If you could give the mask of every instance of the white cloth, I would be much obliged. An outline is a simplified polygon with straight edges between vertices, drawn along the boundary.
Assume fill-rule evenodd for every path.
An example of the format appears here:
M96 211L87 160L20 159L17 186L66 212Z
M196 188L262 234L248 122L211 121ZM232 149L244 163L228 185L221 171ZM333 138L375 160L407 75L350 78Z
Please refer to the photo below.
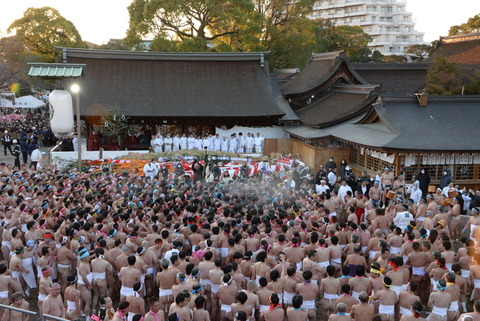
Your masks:
M67 300L66 303L67 301L67 312L73 311L76 310L76 303L75 301L71 301Z
M120 292L120 294L126 297L130 296L128 295L133 295L134 293L134 292L133 288L129 287L122 286ZM160 290L160 294L162 292L161 288Z
M260 313L268 309L269 309L269 305L260 305L259 310Z
M458 301L452 301L450 307L449 306L448 311L455 311L455 312L459 311L459 305Z
M414 219L412 214L408 212L404 211L405 212L398 212L396 216L393 221L394 224L398 227L399 227L404 231L411 221Z
M302 307L305 309L315 309L315 300L304 300L303 303Z
M444 317L448 314L447 313L448 308L441 308L434 306L432 308L432 312L430 313L435 314L443 318Z
M21 273L23 278L30 289L36 288L37 287L36 282L36 280L33 267L33 259L34 258L30 257L28 258L22 259L23 268L24 268L23 272Z
M143 169L145 176L146 176L153 180L154 177L158 174L159 170L158 166L154 163L148 163L144 165Z
M341 185L338 190L338 196L343 200L347 193L347 191L350 191L353 195L353 192L350 186L348 185Z
M379 307L379 313L384 314L390 315L394 314L395 310L395 306L393 305L386 305L380 304Z
M231 305L221 304L221 310L227 313L231 312Z
M286 304L290 305L292 304L292 300L295 294L295 293L284 292L283 295L283 303Z
M425 267L412 267L412 274L414 275L418 275L422 276L425 275Z
M405 308L401 307L400 306L400 311L399 311L401 315L411 316L410 315L412 314L410 309Z

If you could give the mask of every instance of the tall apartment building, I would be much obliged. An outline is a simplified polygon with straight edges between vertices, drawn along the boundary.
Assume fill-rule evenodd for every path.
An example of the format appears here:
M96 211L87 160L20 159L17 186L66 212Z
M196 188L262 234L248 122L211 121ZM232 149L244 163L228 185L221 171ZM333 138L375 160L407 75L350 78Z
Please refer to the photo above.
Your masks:
M412 13L406 11L406 0L317 0L313 8L314 11L310 18L315 19L320 18L329 19L336 25L342 25L359 26L373 38L369 46L372 51L377 50L386 55L404 55L409 46L415 44L424 44L423 38L424 33L415 30L415 23L412 18Z

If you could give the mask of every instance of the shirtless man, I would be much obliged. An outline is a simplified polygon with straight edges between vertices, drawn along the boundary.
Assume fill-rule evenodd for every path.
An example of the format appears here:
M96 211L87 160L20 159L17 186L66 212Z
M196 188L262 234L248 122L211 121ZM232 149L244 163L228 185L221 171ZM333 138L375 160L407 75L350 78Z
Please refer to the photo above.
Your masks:
M327 276L329 277L321 279L320 284L319 293L324 296L321 301L321 320L327 320L329 315L333 313L336 305L336 300L340 292L340 281L334 277L335 273L335 266L329 265L326 269Z
M448 309L447 314L448 320L452 321L457 319L459 315L460 307L460 303L459 305L460 299L461 291L459 286L455 284L456 276L454 272L449 272L444 275L444 279L446 283L446 287L445 292L450 293L451 297L451 303Z
M298 283L296 287L296 292L304 298L303 304L303 308L307 310L308 316L309 321L315 321L316 311L316 303L315 301L319 291L319 286L315 283L313 283L312 278L312 272L307 270L302 273L304 281L303 283Z
M394 291L390 290L390 287L393 281L389 277L385 277L383 281L385 289L378 291L375 295L374 300L379 300L379 313L383 321L389 320L394 320L395 314L395 305L398 301L398 297Z
M98 302L98 298L109 294L107 284L107 275L114 273L113 272L113 268L111 264L104 258L104 248L97 248L95 251L96 258L91 261L91 265L93 284L93 303Z
M305 257L305 253L304 249L300 246L300 241L298 238L294 237L291 242L293 244L289 247L285 248L283 252L285 253L285 258L287 262L294 262L297 266L297 270L300 270L303 258ZM255 271L255 266L254 269Z
M411 281L419 285L418 292L419 297L426 303L429 292L429 280L425 272L425 268L429 263L429 259L427 253L423 251L420 251L420 244L417 242L413 242L412 246L413 252L409 254L405 265L411 266L412 272Z
M267 284L267 279L263 277L262 276L259 280L259 286L256 292L257 295L259 299L259 311L260 313L267 309L268 309L270 303L269 301L270 297L274 292L271 290L267 288L268 282Z
M400 294L402 287L404 279L404 273L400 268L401 265L399 261L403 259L399 257L391 257L388 264L389 264L389 270L386 274L386 278L387 276L391 281L389 288L389 290L391 290L396 293L397 297L397 300Z
M266 261L267 257L267 253L264 251L262 251L258 253L256 257L257 261L253 266L251 272L251 278L252 280L256 280L258 286L258 281L260 277L264 277L268 279L271 268L271 267L267 265ZM302 255L302 257L299 262L303 259L304 255ZM303 253L303 249L299 249L302 251Z
M204 255L203 260L199 261L198 268L200 272L199 280L206 298L206 304L205 309L211 312L211 283L210 279L209 272L215 268L215 264L212 260L213 254L211 251L207 251Z
M255 294L256 289L256 285L255 281L251 280L247 282L246 290L243 291L247 294L247 299L246 304L252 306L252 316L249 321L253 321L256 320L255 317L256 312L258 312L260 306L258 294Z
M337 268L337 272L340 268L341 264L342 253L342 249L340 245L338 244L339 242L339 238L335 235L330 238L331 244L329 247L330 251L330 264L335 266Z
M335 314L331 314L329 317L328 321L350 321L353 319L352 318L347 311L347 308L345 304L341 302L339 303L338 303L336 307L337 313Z
M405 315L405 314L401 317L400 321L424 321L427 319L420 317L420 315L423 310L423 305L418 301L414 301L409 309L410 313L409 315Z
M472 321L480 321L480 301L478 300L477 299L474 303L474 312L468 313L464 313L461 315L460 316L458 320L468 320L467 316L468 317L470 317ZM409 319L408 321L410 321Z
M29 310L29 304L24 298L22 293L21 292L17 292L12 295L12 299L13 303L9 306L16 308L25 310ZM28 319L28 315L12 310L8 313L10 313L11 317L10 321L23 321ZM9 317L5 316L5 320ZM0 316L1 318L1 314L0 312Z
M391 189L392 189L392 187L394 179L394 175L391 171L389 167L385 167L384 169L385 171L381 174L380 178L380 182L383 190L384 192L383 202L385 205L385 196L387 191Z
M178 317L178 321L191 321L192 319L192 314L188 304L187 297L184 293L179 293L175 299L175 302L170 305L169 310L169 315L176 313Z
M215 268L209 271L209 276L211 283L211 291L212 313L212 319L217 321L219 310L219 296L218 296L220 284L222 283L222 278L224 274L222 270L221 271L222 261L220 257L214 261Z
M48 267L44 267L41 272L42 276L39 281L38 307L41 315L42 313L43 301L46 299L47 295L51 292L51 288L53 284L51 277L52 268ZM1 273L1 266L0 268L0 275Z
M206 300L204 296L199 296L194 300L195 308L193 311L193 320L198 321L210 321L210 315L206 309L205 308ZM155 321L157 320L153 320L151 321ZM145 321L147 321L146 318Z
M7 267L5 263L0 263L0 303L4 305L8 305L9 303L9 288L16 290L14 291L20 291L21 293L21 289L17 283L10 275L6 275L5 273L7 272ZM0 310L0 319L3 320L4 318L7 319L8 313L8 311L4 311Z
M447 287L446 288L446 283L444 279L439 279L441 280L436 281L438 290L431 293L429 298L428 305L432 312L428 318L428 321L442 321L446 319L447 315L447 310L451 305L452 299L451 294L445 291Z
M153 249L153 247L148 247L149 243L145 241L141 244L146 250L142 257L144 262L146 265L145 283L146 295L148 297L152 296L154 291L155 279L156 274L155 273L157 267L157 263L158 257L156 253Z
M61 295L60 296L61 286L57 283L53 283L50 289L50 293L43 302L42 309L42 313L46 315L50 315L62 318L65 318L65 311L64 306Z
M128 321L131 321L134 315L139 314L144 315L145 313L145 302L143 298L141 297L139 293L142 289L142 285L139 281L133 285L133 294L127 296L126 301L130 303L130 306L128 316Z
M129 265L126 267L122 267L120 271L120 280L122 285L121 289L120 294L121 301L124 301L129 295L133 294L133 285L136 283L141 281L141 273L138 269L134 267L136 262L136 258L134 255L130 255L127 260Z
M220 312L220 321L227 321L227 316L231 311L231 306L235 301L236 295L238 291L237 286L235 282L230 274L225 274L222 278L222 285L219 286L218 294L218 298L221 307Z
M181 272L178 268L179 261L177 255L173 255L169 260L165 258L161 259L160 262L161 271L158 272L156 278L157 284L159 287L159 300L161 309L163 309L167 317L169 315L168 308L173 303L172 288L175 283L176 275Z
M358 300L359 298L360 303L353 306L352 307L350 315L354 320L371 320L373 319L374 311L374 305L372 304L368 304L369 298L367 292L361 292L359 295Z
M80 254L80 260L78 268L78 278L77 287L81 294L82 299L84 304L84 311L87 315L91 315L92 293L91 295L93 278L92 276L91 269L89 261L89 254L86 250Z
M336 302L338 307L338 303L344 303L346 306L346 312L349 313L351 312L351 309L354 305L359 303L359 301L351 296L351 288L349 284L343 284L341 287L341 295L338 297Z
M16 247L10 259L9 269L12 277L18 284L17 288L21 288L22 286L20 275L23 270L23 266L22 257L24 250L24 246L19 246L21 247Z
M81 316L81 296L80 292L76 287L78 279L76 275L68 275L67 278L68 285L65 290L64 297L64 302L65 300L64 306L66 306L66 317L70 320L74 320L80 316Z
M270 298L270 305L269 309L264 310L260 315L260 320L263 321L274 321L283 320L284 318L284 311L281 306L279 296L275 293L273 293Z
M357 265L356 268L356 275L354 278L350 278L349 282L347 283L351 286L352 292L352 297L358 299L359 295L361 292L365 292L370 293L371 289L371 283L369 279L365 277L365 267L362 265Z
M302 310L303 301L303 297L300 295L295 295L292 299L292 307L287 308L286 314L287 316L288 321L306 321L308 317L308 313L303 308Z
M382 190L380 187L380 182L377 180L375 180L373 185L370 189L368 193L369 198L374 201L378 204L379 202L382 198Z
M355 276L356 274L355 269L359 266L363 266L365 270L368 266L365 257L361 255L361 246L362 245L358 244L354 246L354 254L348 255L345 260L343 264L344 265L349 267L350 269L350 276Z
M416 295L415 294L415 293L417 289L417 284L411 281L408 285L406 291L401 291L400 294L398 304L399 302L399 310L400 314L404 316L408 316L412 314L410 309L412 305L412 303L416 301L420 301L420 297Z
M159 300L158 299L158 298L153 297L149 299L149 305L150 309L148 313L144 316L144 321L164 321L164 312L160 309L161 305ZM203 320L203 319L200 321L210 321L208 320Z
M70 244L68 236L62 236L60 243L61 245L57 253L57 268L59 279L62 289L63 294L68 284L67 277L72 274L72 265L75 260L75 257L70 249Z
M380 250L380 241L384 240L383 235L383 231L379 229L378 229L376 230L375 231L375 237L374 237L369 240L368 245L365 251L365 255L368 256L369 260L369 264L371 264L376 255Z
M244 311L248 319L252 316L252 306L246 304L246 302L248 298L247 294L245 292L239 291L236 296L236 300L237 302L232 304L231 307L231 312L227 314L227 319L232 321L239 311Z

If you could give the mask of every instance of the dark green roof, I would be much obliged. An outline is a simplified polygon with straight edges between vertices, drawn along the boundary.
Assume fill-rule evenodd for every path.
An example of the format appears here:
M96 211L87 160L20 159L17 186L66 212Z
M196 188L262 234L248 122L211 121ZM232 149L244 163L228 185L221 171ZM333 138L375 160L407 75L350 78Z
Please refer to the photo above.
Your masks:
M28 75L31 77L57 78L76 78L83 77L83 70L86 65L84 64L55 63L54 63L28 63L29 69Z

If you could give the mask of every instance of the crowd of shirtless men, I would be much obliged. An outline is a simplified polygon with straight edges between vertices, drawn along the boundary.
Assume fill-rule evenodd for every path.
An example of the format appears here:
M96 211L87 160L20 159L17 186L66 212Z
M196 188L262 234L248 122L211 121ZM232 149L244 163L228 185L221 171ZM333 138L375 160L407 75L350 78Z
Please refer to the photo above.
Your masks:
M456 197L446 205L442 193L430 194L412 203L406 193L400 197L384 199L387 188L385 181L375 183L370 196L348 192L341 199L335 186L321 194L316 194L312 176L301 178L294 184L282 184L284 177L265 173L247 178L232 178L232 182L210 183L176 177L165 181L162 176L152 179L130 173L94 174L88 173L16 172L2 165L0 177L1 224L0 303L72 320L141 321L247 321L382 320L480 320L480 257L475 250L480 223L477 207L467 211L469 218L466 225L459 220L461 209ZM23 313L0 308L0 320L21 321Z

